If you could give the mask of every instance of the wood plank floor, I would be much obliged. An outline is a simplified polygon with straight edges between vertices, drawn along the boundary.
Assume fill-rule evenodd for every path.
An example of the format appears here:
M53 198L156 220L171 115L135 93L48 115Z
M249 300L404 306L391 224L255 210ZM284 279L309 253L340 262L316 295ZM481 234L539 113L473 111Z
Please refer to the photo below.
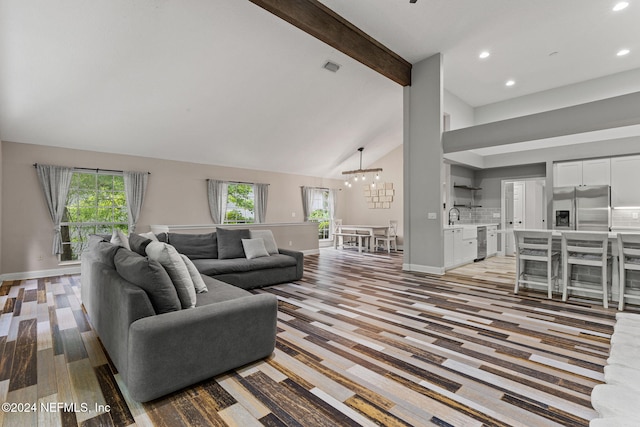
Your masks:
M0 426L194 425L336 426L377 425L400 426L585 426L596 414L589 403L592 388L603 381L603 366L607 357L615 312L586 301L547 300L540 292L513 294L514 259L495 258L448 272L441 277L401 272L402 254L360 254L351 250L322 249L321 254L305 257L305 275L301 281L258 290L279 297L278 335L275 353L268 359L225 374L147 404L132 402L89 324L79 300L79 276L64 276L4 283L0 288L0 402L32 405L33 412L0 412ZM65 409L57 404L76 404Z

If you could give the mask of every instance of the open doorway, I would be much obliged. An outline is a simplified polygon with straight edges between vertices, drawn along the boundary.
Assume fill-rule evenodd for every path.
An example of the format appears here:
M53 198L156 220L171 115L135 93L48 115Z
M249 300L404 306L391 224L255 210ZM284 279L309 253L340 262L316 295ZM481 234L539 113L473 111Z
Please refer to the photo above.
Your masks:
M545 178L531 178L533 179L515 180L502 180L502 201L501 205L502 213L502 222L501 227L504 231L501 235L501 248L503 248L504 255L512 256L515 252L515 243L513 233L514 229L547 229L546 216Z

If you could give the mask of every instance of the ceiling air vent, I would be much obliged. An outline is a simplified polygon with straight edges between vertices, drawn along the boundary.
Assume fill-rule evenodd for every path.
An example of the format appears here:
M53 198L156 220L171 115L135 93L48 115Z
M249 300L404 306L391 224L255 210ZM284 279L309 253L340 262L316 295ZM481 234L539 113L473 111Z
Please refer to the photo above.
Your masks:
M339 70L340 66L340 65L330 61L327 61L322 67L332 72L336 72Z

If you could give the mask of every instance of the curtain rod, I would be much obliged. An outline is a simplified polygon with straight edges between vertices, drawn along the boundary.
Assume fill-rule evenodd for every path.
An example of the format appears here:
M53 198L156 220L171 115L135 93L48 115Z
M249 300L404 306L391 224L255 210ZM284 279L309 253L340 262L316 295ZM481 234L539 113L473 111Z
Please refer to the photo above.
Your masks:
M244 184L251 185L258 184L255 182L247 182L231 180L232 181L222 181L222 182L234 184ZM210 181L212 179L207 178L206 181ZM271 186L268 183L264 185L266 185Z
M125 171L121 170L104 169L98 168L93 168L75 167L71 167L75 170L79 170L94 171L97 173L101 171L104 172L111 172L122 173ZM33 165L36 169L38 165L39 164L35 163ZM152 173L150 172L146 172L150 175Z

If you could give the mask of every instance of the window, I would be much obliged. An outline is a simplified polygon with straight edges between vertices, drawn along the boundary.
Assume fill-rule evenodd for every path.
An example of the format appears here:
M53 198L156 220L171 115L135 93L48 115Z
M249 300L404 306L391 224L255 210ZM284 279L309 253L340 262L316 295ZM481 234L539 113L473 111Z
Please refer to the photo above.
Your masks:
M227 187L227 200L224 223L227 224L245 224L254 223L255 219L254 194L253 185L249 184L235 183L229 183Z
M315 189L313 192L313 199L311 207L311 213L309 217L309 221L318 222L319 234L319 240L326 240L330 238L330 222L331 220L329 206L329 190L325 189Z
M116 228L128 234L128 217L124 187L124 177L119 174L108 174L96 172L74 172L72 177L66 206L61 225L63 252L61 256L61 261L69 261L78 260L91 234L111 235Z

